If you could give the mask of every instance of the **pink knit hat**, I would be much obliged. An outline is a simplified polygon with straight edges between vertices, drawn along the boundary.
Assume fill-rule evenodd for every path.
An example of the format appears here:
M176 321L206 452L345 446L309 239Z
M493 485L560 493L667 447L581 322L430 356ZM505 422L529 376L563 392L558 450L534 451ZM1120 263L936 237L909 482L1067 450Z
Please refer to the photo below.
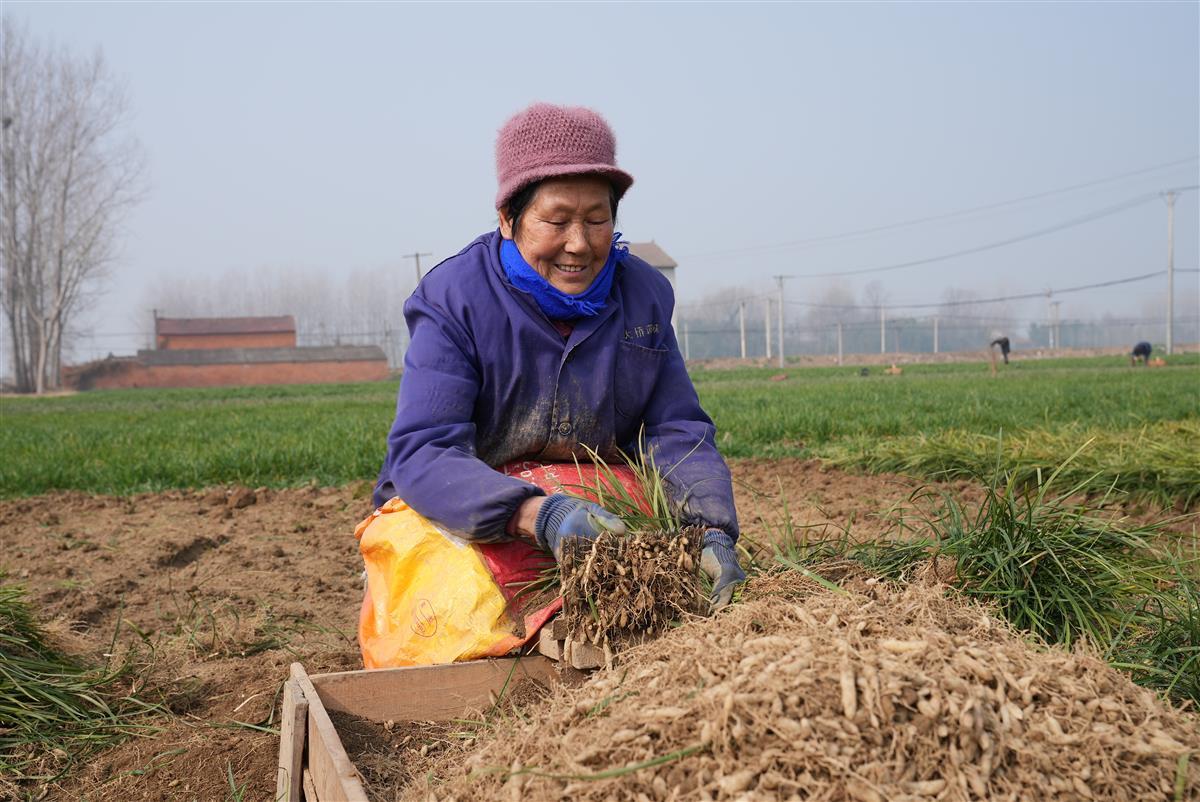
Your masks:
M512 196L528 184L548 177L585 174L599 174L612 181L619 199L633 183L633 176L615 166L615 137L610 127L600 114L588 108L535 103L509 119L500 130L496 142L496 163L499 188L496 198L496 209L504 207Z

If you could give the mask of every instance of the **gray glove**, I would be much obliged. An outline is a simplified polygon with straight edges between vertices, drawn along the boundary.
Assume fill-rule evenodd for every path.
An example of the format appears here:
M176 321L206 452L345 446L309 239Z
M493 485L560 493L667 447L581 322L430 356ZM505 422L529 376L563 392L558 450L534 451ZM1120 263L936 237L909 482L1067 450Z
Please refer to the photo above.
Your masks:
M574 538L592 541L605 531L621 536L626 534L625 524L620 518L596 504L563 494L558 493L548 496L541 506L535 521L534 532L538 544L552 552L556 560L561 559L562 544L566 539Z
M736 585L746 580L746 575L740 565L734 547L734 541L730 536L718 529L710 529L705 532L701 560L701 569L712 581L713 588L710 600L710 612L714 612L728 605L731 601Z

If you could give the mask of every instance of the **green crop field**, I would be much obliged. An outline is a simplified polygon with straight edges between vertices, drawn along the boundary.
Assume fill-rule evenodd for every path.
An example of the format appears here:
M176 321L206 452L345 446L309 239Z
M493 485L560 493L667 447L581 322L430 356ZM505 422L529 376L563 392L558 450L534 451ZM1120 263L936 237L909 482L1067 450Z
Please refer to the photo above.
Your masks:
M920 476L989 476L998 464L1029 479L1060 464L1086 445L1062 478L1077 481L1097 474L1100 481L1163 503L1192 504L1200 494L1200 354L1174 358L1171 369L1134 369L1121 357L1016 362L992 377L984 364L908 365L901 376L886 376L876 367L864 378L856 367L788 370L786 381L772 381L778 370L698 371L694 377L703 403L718 425L721 450L730 457L817 456L840 465L902 472Z
M989 472L1000 454L1004 466L1028 472L1054 467L1094 437L1094 441L1077 460L1078 471L1096 472L1122 487L1164 501L1193 502L1200 483L1200 355L1174 358L1169 369L1133 369L1120 357L1016 362L992 377L982 363L907 366L902 376L884 376L878 367L863 378L857 368L790 368L784 381L773 381L774 369L697 370L693 375L703 404L717 423L719 446L728 457L818 456L845 465L922 474ZM375 477L384 451L384 439L394 411L396 382L360 384L218 389L100 391L59 398L0 398L0 496L8 497L64 489L117 494L228 483L281 486L309 483L334 484Z

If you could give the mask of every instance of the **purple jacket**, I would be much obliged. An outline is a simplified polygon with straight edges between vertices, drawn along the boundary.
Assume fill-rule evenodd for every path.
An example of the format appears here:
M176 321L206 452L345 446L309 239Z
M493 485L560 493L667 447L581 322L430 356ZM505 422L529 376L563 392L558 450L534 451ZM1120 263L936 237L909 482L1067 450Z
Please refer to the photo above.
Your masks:
M492 469L519 458L555 461L589 458L579 445L584 443L609 460L619 460L619 449L636 455L638 432L645 425L645 445L690 522L718 528L736 538L738 531L729 470L714 445L715 426L701 408L670 323L675 298L668 280L632 254L618 265L609 301L598 316L577 321L573 332L565 340L529 295L510 285L499 260L500 232L494 231L480 237L426 275L403 308L411 337L385 461L373 496L376 507L395 495L440 525L479 541L504 540L507 522L524 499L543 494L537 487Z

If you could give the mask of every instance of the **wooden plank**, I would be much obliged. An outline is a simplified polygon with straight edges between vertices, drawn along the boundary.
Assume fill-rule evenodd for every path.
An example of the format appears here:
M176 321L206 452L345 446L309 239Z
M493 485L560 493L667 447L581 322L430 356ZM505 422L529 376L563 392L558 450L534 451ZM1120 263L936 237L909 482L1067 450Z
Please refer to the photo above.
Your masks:
M277 769L276 802L300 802L304 748L309 704L296 680L290 679L284 682L281 722L280 750Z
M304 796L304 802L322 802L318 796L309 770L304 769L302 776L302 784Z
M517 658L483 660L443 665L368 670L314 675L311 679L324 710L338 711L376 721L399 720L445 720L461 716L469 709L486 705L507 685L528 678L550 686L558 681L555 663L539 655Z
M562 645L561 641L555 638L550 627L548 626L542 629L539 635L538 650L540 654L552 660L556 661L561 660L562 654Z
M292 677L309 703L307 738L308 769L311 773L314 788L320 800L343 802L368 802L360 776L348 757L321 698L300 663L293 663L291 667Z

